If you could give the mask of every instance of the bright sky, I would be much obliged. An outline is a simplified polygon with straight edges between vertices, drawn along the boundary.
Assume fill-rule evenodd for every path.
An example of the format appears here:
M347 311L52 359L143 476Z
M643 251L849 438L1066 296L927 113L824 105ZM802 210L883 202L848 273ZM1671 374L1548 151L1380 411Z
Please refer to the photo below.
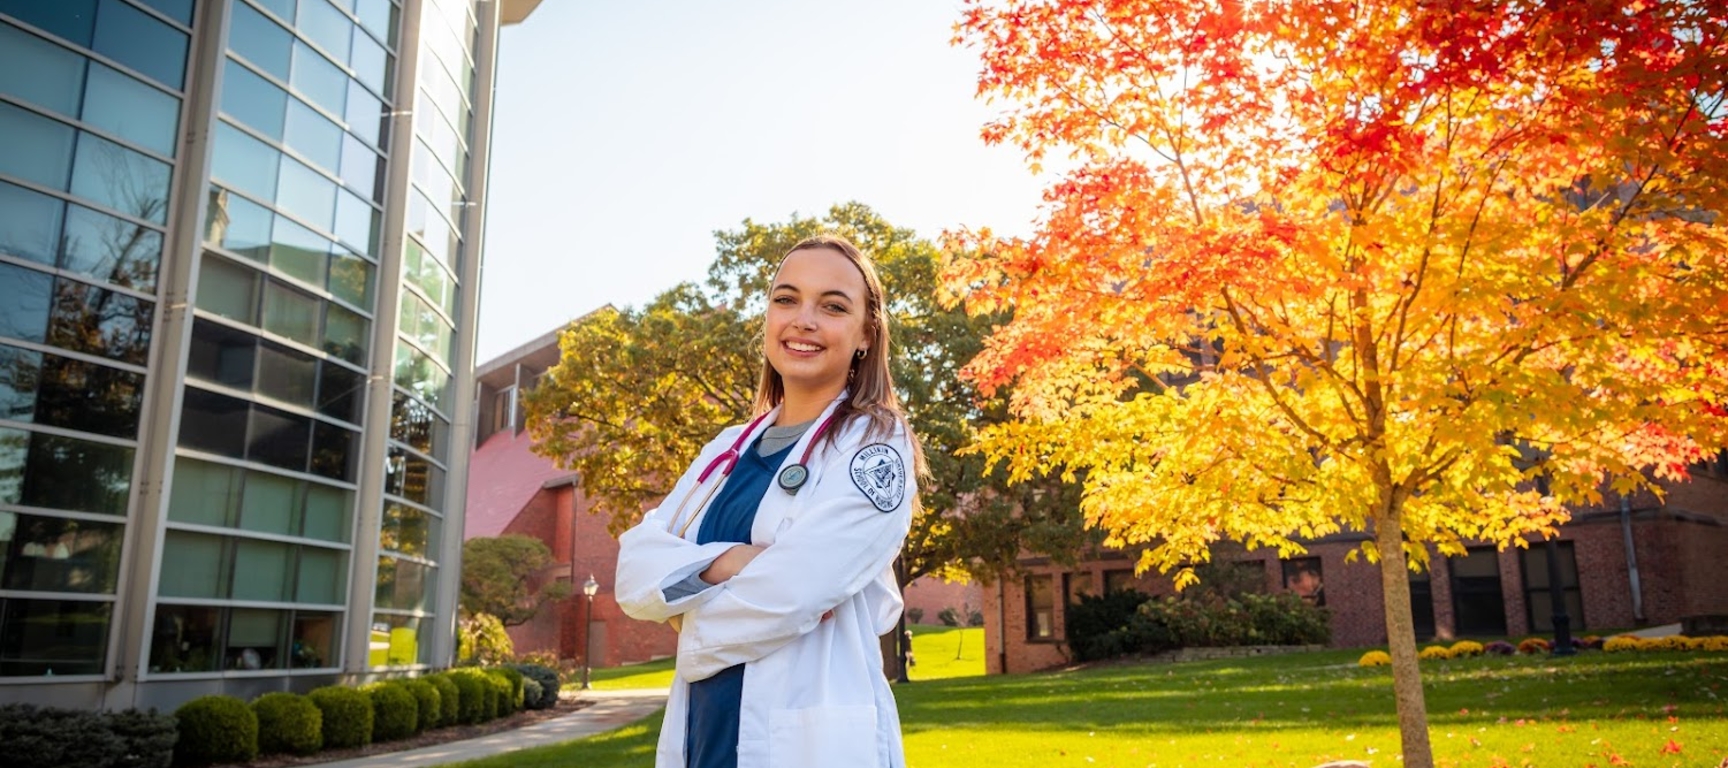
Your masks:
M984 147L977 131L996 111L974 97L977 54L948 44L960 7L952 0L771 0L631 2L627 0L545 0L525 23L502 31L477 362L484 362L605 304L640 306L677 282L701 279L714 254L713 231L738 228L746 217L765 223L824 213L834 203L856 200L871 206L891 222L933 239L948 228L988 226L1002 233L1028 234L1041 189L1012 147Z

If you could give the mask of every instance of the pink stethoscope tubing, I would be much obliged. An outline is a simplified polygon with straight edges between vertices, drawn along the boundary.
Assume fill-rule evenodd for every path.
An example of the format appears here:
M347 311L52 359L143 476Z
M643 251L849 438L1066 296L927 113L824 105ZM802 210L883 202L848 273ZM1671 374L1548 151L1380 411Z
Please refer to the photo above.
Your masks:
M720 480L724 480L736 466L746 442L764 420L774 412L770 411L759 416L752 420L730 447L712 459L698 476L697 487L704 485L717 468L720 472ZM807 443L799 461L795 466L802 469L806 467L813 449L838 413L832 411L818 427ZM677 533L680 538L684 537L688 529L700 515L701 511L723 483L714 483L709 488L702 501ZM677 506L671 520L673 526L683 514L689 500L696 493L694 488ZM785 488L788 493L795 494L802 481L796 486Z

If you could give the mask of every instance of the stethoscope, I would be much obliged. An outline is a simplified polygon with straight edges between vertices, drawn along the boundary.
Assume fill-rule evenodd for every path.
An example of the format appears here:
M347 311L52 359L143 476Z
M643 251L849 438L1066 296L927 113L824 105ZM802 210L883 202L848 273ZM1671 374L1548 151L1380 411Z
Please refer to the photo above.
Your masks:
M775 412L771 411L753 419L730 447L712 459L698 476L697 487L703 486L718 469L721 482L711 484L694 512L678 531L677 535L682 539L696 519L740 459L743 449L762 422ZM838 409L833 409L809 437L799 461L783 468L777 476L777 485L789 495L796 495L809 478L808 463L813 450L838 414ZM690 498L695 495L694 489L678 504L671 519L674 526L683 514Z

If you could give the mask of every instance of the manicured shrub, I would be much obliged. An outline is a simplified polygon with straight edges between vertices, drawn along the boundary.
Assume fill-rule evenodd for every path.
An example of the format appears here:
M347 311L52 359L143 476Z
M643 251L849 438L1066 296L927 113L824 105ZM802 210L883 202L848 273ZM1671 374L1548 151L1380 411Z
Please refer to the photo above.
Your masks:
M524 706L529 709L548 709L556 704L560 688L559 676L556 671L543 665L525 663L512 666L527 678L538 683L540 691L538 697L524 695Z
M197 698L182 705L174 714L180 735L176 745L174 764L182 766L196 766L217 763L248 762L258 755L258 720L251 708L238 698L224 695L211 695Z
M384 681L363 686L361 690L369 697L373 713L372 742L383 742L405 738L414 734L418 721L418 713L416 699L406 688L391 681Z
M1550 652L1552 648L1551 644L1548 640L1538 637L1533 637L1522 640L1518 645L1518 651L1523 654L1544 654Z
M433 684L423 679L414 678L398 681L416 700L418 719L415 730L416 734L436 727L441 718L441 705L439 691Z
M460 694L457 686L447 674L439 673L426 676L422 679L434 686L439 695L439 709L436 727L440 727L457 724L460 720Z
M470 724L482 722L490 718L494 703L488 698L494 695L492 687L487 683L484 674L474 667L461 667L446 672L448 679L456 685L459 693L458 698L460 704L457 722Z
M1429 646L1421 649L1418 654L1418 658L1422 660L1444 660L1452 658L1452 654L1450 650L1443 646Z
M1482 644L1474 641L1466 640L1462 640L1455 643L1449 648L1452 658L1459 658L1477 656L1482 655L1485 650Z
M1608 639L1604 644L1603 649L1609 653L1631 652L1640 650L1644 639L1630 635L1620 635Z
M1391 663L1391 658L1387 652L1378 650L1373 650L1365 653L1359 658L1358 665L1362 667L1374 667L1389 666Z
M525 707L524 674L510 665L488 668L488 674L502 675L510 684L509 705L507 712L519 711Z
M1101 595L1081 594L1076 603L1067 608L1066 633L1072 651L1078 661L1089 661L1123 655L1138 650L1126 647L1124 635L1131 619L1138 615L1139 606L1149 599L1147 595L1133 590L1113 590Z
M337 685L316 688L307 695L321 712L325 748L334 749L363 746L371 743L373 730L374 710L368 695L356 689Z
M8 766L35 768L56 768L64 766L104 765L110 763L125 747L123 740L114 734L99 714L86 711L34 706L27 704L9 704L0 707L0 740Z
M1517 648L1509 642L1503 641L1494 641L1484 646L1485 653L1496 655L1512 655L1516 653Z
M538 702L542 695L543 689L539 682L532 678L524 678L524 700Z
M179 737L177 722L173 716L158 713L154 710L144 711L129 709L110 713L105 716L110 731L122 741L121 754L109 764L117 768L169 768L173 761L175 745ZM0 743L8 743L4 738L0 738Z
M305 697L291 693L276 692L266 694L253 701L251 706L257 718L259 728L258 745L261 754L288 753L306 756L323 748L322 714L317 705Z
M506 716L514 712L515 708L512 704L513 689L510 680L497 668L488 668L482 670L485 682L490 686L493 692L488 698L491 705L489 720Z

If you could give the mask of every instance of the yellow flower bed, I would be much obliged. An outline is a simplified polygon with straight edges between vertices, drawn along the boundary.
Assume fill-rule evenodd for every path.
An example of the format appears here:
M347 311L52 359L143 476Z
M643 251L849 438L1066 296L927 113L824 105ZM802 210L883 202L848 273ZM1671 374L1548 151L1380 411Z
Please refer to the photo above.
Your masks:
M1426 660L1435 659L1451 659L1454 653L1444 646L1429 646L1421 649L1418 655L1420 659Z
M1608 639L1603 646L1604 651L1612 653L1638 651L1644 647L1644 639L1629 635L1619 635Z
M1383 651L1375 650L1367 652L1361 656L1358 662L1359 666L1364 667L1373 667L1386 666L1390 665L1391 661L1389 654Z
M1453 644L1450 648L1451 657L1456 658L1475 656L1482 655L1484 651L1484 646L1478 642L1466 640L1462 640Z
M1719 635L1702 638L1702 646L1701 650L1713 652L1728 652L1728 636Z

